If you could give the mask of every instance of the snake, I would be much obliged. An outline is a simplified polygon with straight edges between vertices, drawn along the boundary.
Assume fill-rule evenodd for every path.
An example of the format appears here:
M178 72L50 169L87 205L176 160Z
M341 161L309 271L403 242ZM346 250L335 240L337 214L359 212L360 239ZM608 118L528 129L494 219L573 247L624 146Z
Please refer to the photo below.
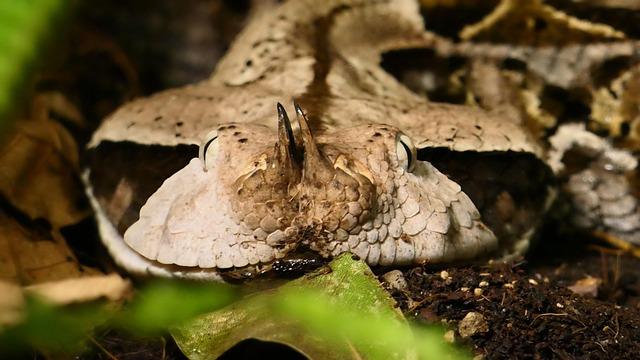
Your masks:
M84 179L103 243L118 265L134 274L226 281L231 274L249 277L269 271L279 262L309 252L325 260L348 251L374 266L399 266L449 263L525 252L555 193L554 176L545 145L530 132L520 118L502 110L433 102L413 92L379 65L384 52L422 47L432 39L425 29L416 0L296 0L285 2L268 11L254 14L209 78L197 83L164 91L126 103L103 121L88 144L89 164Z

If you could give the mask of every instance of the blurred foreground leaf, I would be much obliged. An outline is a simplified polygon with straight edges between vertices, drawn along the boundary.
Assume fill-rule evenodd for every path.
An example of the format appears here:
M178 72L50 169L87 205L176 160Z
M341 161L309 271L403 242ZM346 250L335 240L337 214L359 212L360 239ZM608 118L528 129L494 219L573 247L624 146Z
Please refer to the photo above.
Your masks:
M82 346L87 335L91 333L93 328L105 322L110 313L103 307L95 303L76 305L69 307L56 307L34 297L27 298L23 320L17 325L0 331L0 358L10 358L31 348L49 352L69 352L78 351Z
M401 313L395 307L393 301L364 262L352 259L350 254L343 254L323 269L287 284L278 289L250 296L223 309L200 317L188 324L173 330L172 335L183 352L191 359L205 359L216 358L241 341L251 339L283 343L299 351L312 359L388 359L411 358L461 358L462 356L444 343L441 331L423 329L412 332Z
M212 283L200 283L160 280L145 288L136 298L134 302L118 315L115 321L115 325L137 335L148 335L161 332L172 326L180 325L185 321L193 319L195 316L218 309L231 303L237 295L233 288L222 284Z
M0 130L5 124L5 119L12 107L20 87L29 76L29 68L36 60L39 51L44 39L55 33L54 28L57 19L64 11L67 5L67 0L31 0L27 1L0 1L0 55L0 106Z
M141 336L160 333L170 327L179 325L199 314L212 311L228 304L236 298L236 292L233 288L221 284L154 281L141 289L131 303L121 307L113 303L96 302L60 307L34 297L28 297L20 315L21 321L15 325L4 328L0 325L0 359L11 358L32 348L45 352L68 354L80 351L97 326L121 329L136 336Z

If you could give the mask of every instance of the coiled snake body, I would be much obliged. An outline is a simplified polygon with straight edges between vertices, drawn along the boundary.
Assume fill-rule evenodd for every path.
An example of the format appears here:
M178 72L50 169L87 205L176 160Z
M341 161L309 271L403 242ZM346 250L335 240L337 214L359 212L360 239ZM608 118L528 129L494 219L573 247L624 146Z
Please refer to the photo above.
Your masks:
M420 46L428 40L416 2L408 0L368 1L288 1L270 13L257 15L246 27L209 79L193 85L167 91L126 104L102 123L89 145L93 159L86 179L104 242L118 263L133 272L186 277L219 279L222 271L267 268L275 261L305 249L327 258L349 250L372 265L398 265L451 262L489 254L522 252L548 206L552 187L544 150L519 121L500 111L488 111L466 106L433 103L407 89L378 65L382 52ZM293 98L300 104L287 110L277 102L289 106Z

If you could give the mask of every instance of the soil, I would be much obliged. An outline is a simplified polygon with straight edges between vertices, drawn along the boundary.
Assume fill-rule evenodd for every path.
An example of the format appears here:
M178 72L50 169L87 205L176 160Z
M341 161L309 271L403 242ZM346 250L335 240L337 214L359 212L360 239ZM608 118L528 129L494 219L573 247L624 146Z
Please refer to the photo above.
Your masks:
M454 331L455 342L470 345L475 353L489 359L516 358L520 359L575 358L600 359L635 359L640 352L640 304L638 296L640 288L640 259L602 248L583 236L565 241L550 241L543 243L525 259L515 263L440 269L415 268L404 271L408 287L402 290L390 290L407 317L422 323L443 324ZM480 330L465 339L461 338L458 330L461 320L471 312L480 314L487 324L487 331ZM576 293L568 288L584 279L598 286L587 286L584 294Z

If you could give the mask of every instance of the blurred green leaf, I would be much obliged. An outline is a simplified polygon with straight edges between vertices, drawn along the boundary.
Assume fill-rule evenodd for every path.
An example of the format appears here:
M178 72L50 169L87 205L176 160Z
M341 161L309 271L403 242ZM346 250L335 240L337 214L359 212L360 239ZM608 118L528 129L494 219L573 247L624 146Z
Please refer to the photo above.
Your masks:
M28 79L31 66L35 63L45 39L55 33L57 21L67 7L68 0L21 0L17 1L0 1L0 55L0 105L0 128L5 125L5 120L11 110L23 83Z
M109 318L110 312L103 306L96 304L86 304L67 307L56 307L34 298L27 298L25 317L22 322L15 326L0 331L0 358L32 347L56 352L63 351L76 351L81 348L87 335L91 332L94 327L103 323Z
M182 282L176 281L158 280L145 288L136 298L133 303L117 316L115 321L116 325L138 335L145 334L151 335L191 319L197 315L218 309L231 303L238 296L232 287L221 284Z
M11 358L10 354L16 354L31 348L35 348L44 351L65 352L70 353L79 351L95 328L101 325L122 329L136 335L148 335L160 333L172 326L177 326L199 314L217 309L232 302L237 296L234 288L219 284L156 280L145 286L139 291L133 301L117 311L113 304L97 303L83 304L61 307L57 307L30 297L25 305L24 318L18 325L0 329L0 359Z
M278 288L254 294L234 303L238 295L238 288L217 284L170 281L154 281L143 287L132 302L119 309L100 303L55 307L33 299L27 302L23 322L0 331L0 358L9 358L32 347L46 351L71 353L80 349L97 325L123 329L135 335L149 335L174 327L172 334L185 354L193 359L214 358L243 340L251 338L287 344L312 358L333 359L357 358L380 359L415 358L433 359L446 358L453 359L466 357L443 342L441 330L436 329L410 328L392 300L365 263L345 254L333 261L329 266ZM227 307L192 320L196 315L223 307Z
M186 325L173 329L171 333L181 349L191 359L216 358L241 341L252 338L286 344L313 359L339 359L356 358L379 359L413 358L415 354L424 359L463 358L461 354L445 344L442 339L442 332L434 329L412 331L390 297L364 262L352 259L350 254L343 254L323 269L287 284L278 289L250 296L223 309L200 317Z

